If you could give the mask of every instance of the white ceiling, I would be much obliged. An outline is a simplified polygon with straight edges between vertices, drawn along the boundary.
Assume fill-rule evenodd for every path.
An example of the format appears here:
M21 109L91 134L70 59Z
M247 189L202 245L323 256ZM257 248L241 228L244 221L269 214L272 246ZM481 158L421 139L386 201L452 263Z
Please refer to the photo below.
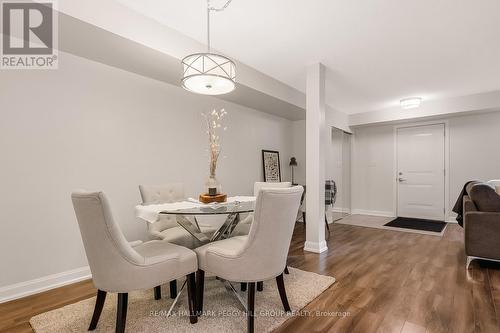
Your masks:
M308 64L320 61L327 66L327 103L337 109L351 114L396 106L400 98L416 95L428 100L466 95L500 89L500 0L313 0L234 0L225 11L212 16L212 46L225 54L300 90L305 92L305 69ZM202 42L206 41L206 0L118 0L123 4L191 37ZM226 0L212 0L213 5L222 5Z

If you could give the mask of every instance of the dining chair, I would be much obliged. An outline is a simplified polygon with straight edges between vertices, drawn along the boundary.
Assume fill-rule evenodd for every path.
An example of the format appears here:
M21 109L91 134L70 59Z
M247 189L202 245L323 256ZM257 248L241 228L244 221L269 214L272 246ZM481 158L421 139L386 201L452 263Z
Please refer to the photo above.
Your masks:
M204 276L207 271L222 279L237 282L246 282L248 286L247 310L248 332L254 332L255 290L256 282L275 278L282 303L286 312L291 311L286 294L283 276L288 252L294 227L296 215L303 190L301 186L284 188L261 189L258 193L255 206L254 219L248 235L244 236L237 236L207 244L195 249L198 258L199 268L197 275L197 312L202 314L203 308Z
M263 189L284 188L288 188L292 186L292 182L255 182L254 185L253 195L257 198L258 193ZM250 227L253 221L253 214L251 213L242 221L235 227L234 235L246 235L250 232ZM258 281L257 284L257 291L263 291L263 281ZM245 292L247 287L246 283L241 283L241 290ZM288 269L286 266L284 272L288 275Z
M197 318L195 312L195 272L197 268L197 258L195 253L190 249L163 241L158 240L129 243L125 238L119 226L114 220L107 200L103 192L74 191L71 196L85 250L91 271L93 282L98 291L94 311L89 330L96 329L107 293L118 293L117 314L115 332L125 332L128 298L128 292L148 289L159 286L166 282L186 276L191 323L197 323Z
M329 239L331 233L329 224L327 216L328 210L331 206L332 208L336 202L337 192L337 188L335 180L325 180L325 214L324 216L325 226L327 230L326 235L326 239ZM306 229L305 227L306 221L306 208L305 195L302 196L300 209L302 216L302 220L304 224L304 233ZM306 189L304 187L304 195ZM333 219L332 223L336 221Z
M146 222L147 230L149 238L155 240L164 240L177 245L184 246L188 248L193 248L197 246L196 241L187 231L176 222L176 216L172 215L160 214L158 221L154 223ZM180 183L171 183L163 185L139 185L139 189L142 200L142 205L148 205L170 203L177 202L185 200L184 184ZM177 281L174 280L170 282L170 296L173 300L177 295ZM214 232L216 229L209 225L198 223L200 228L203 233L207 233ZM157 288L157 290L161 298L161 289Z
M284 188L288 188L292 186L292 182L255 182L254 185L254 196L257 196L260 190L265 189Z
M263 189L282 188L288 188L292 186L292 182L255 182L254 185L253 194L256 198L259 192L259 191ZM234 234L237 235L247 235L249 232L251 223L253 222L253 214L249 214L244 220L239 223L235 229Z
M158 222L152 223L147 222L147 228L148 234L151 239L167 240L171 243L183 246L190 248L194 247L193 238L184 228L177 224L176 217L172 215L160 214L160 218ZM185 200L184 188L182 183L174 183L170 184L149 186L143 185L138 185L142 200L142 205L148 205L170 203L177 202ZM197 222L202 232L207 233L216 230L212 225Z

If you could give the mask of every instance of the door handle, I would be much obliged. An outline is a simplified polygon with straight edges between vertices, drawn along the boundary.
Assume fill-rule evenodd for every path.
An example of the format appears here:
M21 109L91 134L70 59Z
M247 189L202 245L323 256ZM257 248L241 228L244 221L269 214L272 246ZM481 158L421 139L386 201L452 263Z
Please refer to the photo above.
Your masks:
M406 179L402 178L398 178L398 181L401 182L406 181Z

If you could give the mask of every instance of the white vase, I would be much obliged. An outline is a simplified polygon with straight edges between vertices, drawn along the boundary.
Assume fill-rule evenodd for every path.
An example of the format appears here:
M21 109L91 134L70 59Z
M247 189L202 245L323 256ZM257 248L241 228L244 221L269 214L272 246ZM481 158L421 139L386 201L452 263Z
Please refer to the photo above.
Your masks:
M216 175L210 175L205 185L205 193L211 196L215 196L216 195L221 194L222 188L221 190L221 185L217 180L215 176Z

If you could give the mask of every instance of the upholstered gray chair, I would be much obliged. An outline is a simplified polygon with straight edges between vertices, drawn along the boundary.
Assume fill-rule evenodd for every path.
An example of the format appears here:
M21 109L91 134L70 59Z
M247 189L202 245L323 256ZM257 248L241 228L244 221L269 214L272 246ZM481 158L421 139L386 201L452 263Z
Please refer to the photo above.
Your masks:
M290 311L283 279L283 272L285 268L287 256L303 188L299 186L294 187L284 188L263 189L258 192L254 214L254 220L251 225L250 232L247 236L237 236L207 244L194 249L198 257L199 269L197 275L197 310L201 312L203 308L203 289L205 272L210 272L223 279L230 281L248 283L248 305L247 309L248 327L248 332L254 332L254 316L255 286L256 282L276 278L280 295L285 311Z
M166 240L171 243L191 248L195 247L194 241L196 241L184 228L177 224L175 215L160 215L159 221L152 223L147 222L147 228L150 239ZM171 203L185 200L183 184L179 183L173 183L164 185L150 186L140 185L139 188L143 205L161 204L166 203ZM216 230L213 226L207 224L199 223L198 224L202 232L206 233L213 232Z
M255 182L254 185L254 196L257 196L259 192L260 191L264 189L284 188L288 188L292 186L291 182Z
M196 255L192 250L163 241L155 240L143 243L138 241L131 245L124 237L119 226L113 219L107 199L102 192L75 191L72 195L72 199L82 238L92 275L93 282L98 291L95 307L89 330L95 330L103 307L107 292L118 293L116 332L125 332L128 297L128 292L156 287L166 282L186 276L188 280L188 293L191 323L195 323L197 319L194 306L195 302L195 272L197 268L197 260Z
M254 182L253 196L257 197L259 192L263 189L284 188L288 188L292 186L292 182ZM244 235L248 235L250 230L251 225L253 221L253 215L251 212L245 219L238 224L232 234L236 236ZM258 280L257 285L257 291L263 291L263 282ZM246 291L247 283L241 283L241 291ZM289 268L285 267L285 273L288 274L288 269Z
M149 239L164 240L177 245L193 248L197 246L196 241L184 228L177 224L175 215L160 215L159 221L152 223L146 222ZM182 183L173 183L162 185L139 185L139 189L141 196L143 205L161 204L177 202L185 200L184 187ZM173 300L177 294L177 281L174 280L170 282L170 296ZM212 226L199 223L198 224L202 232L207 233L216 231Z
M263 189L282 188L288 188L292 186L291 182L255 182L254 185L253 194L256 198L259 192L259 191ZM234 231L234 235L247 235L249 232L251 223L253 222L253 214L249 214L246 218L237 225Z

